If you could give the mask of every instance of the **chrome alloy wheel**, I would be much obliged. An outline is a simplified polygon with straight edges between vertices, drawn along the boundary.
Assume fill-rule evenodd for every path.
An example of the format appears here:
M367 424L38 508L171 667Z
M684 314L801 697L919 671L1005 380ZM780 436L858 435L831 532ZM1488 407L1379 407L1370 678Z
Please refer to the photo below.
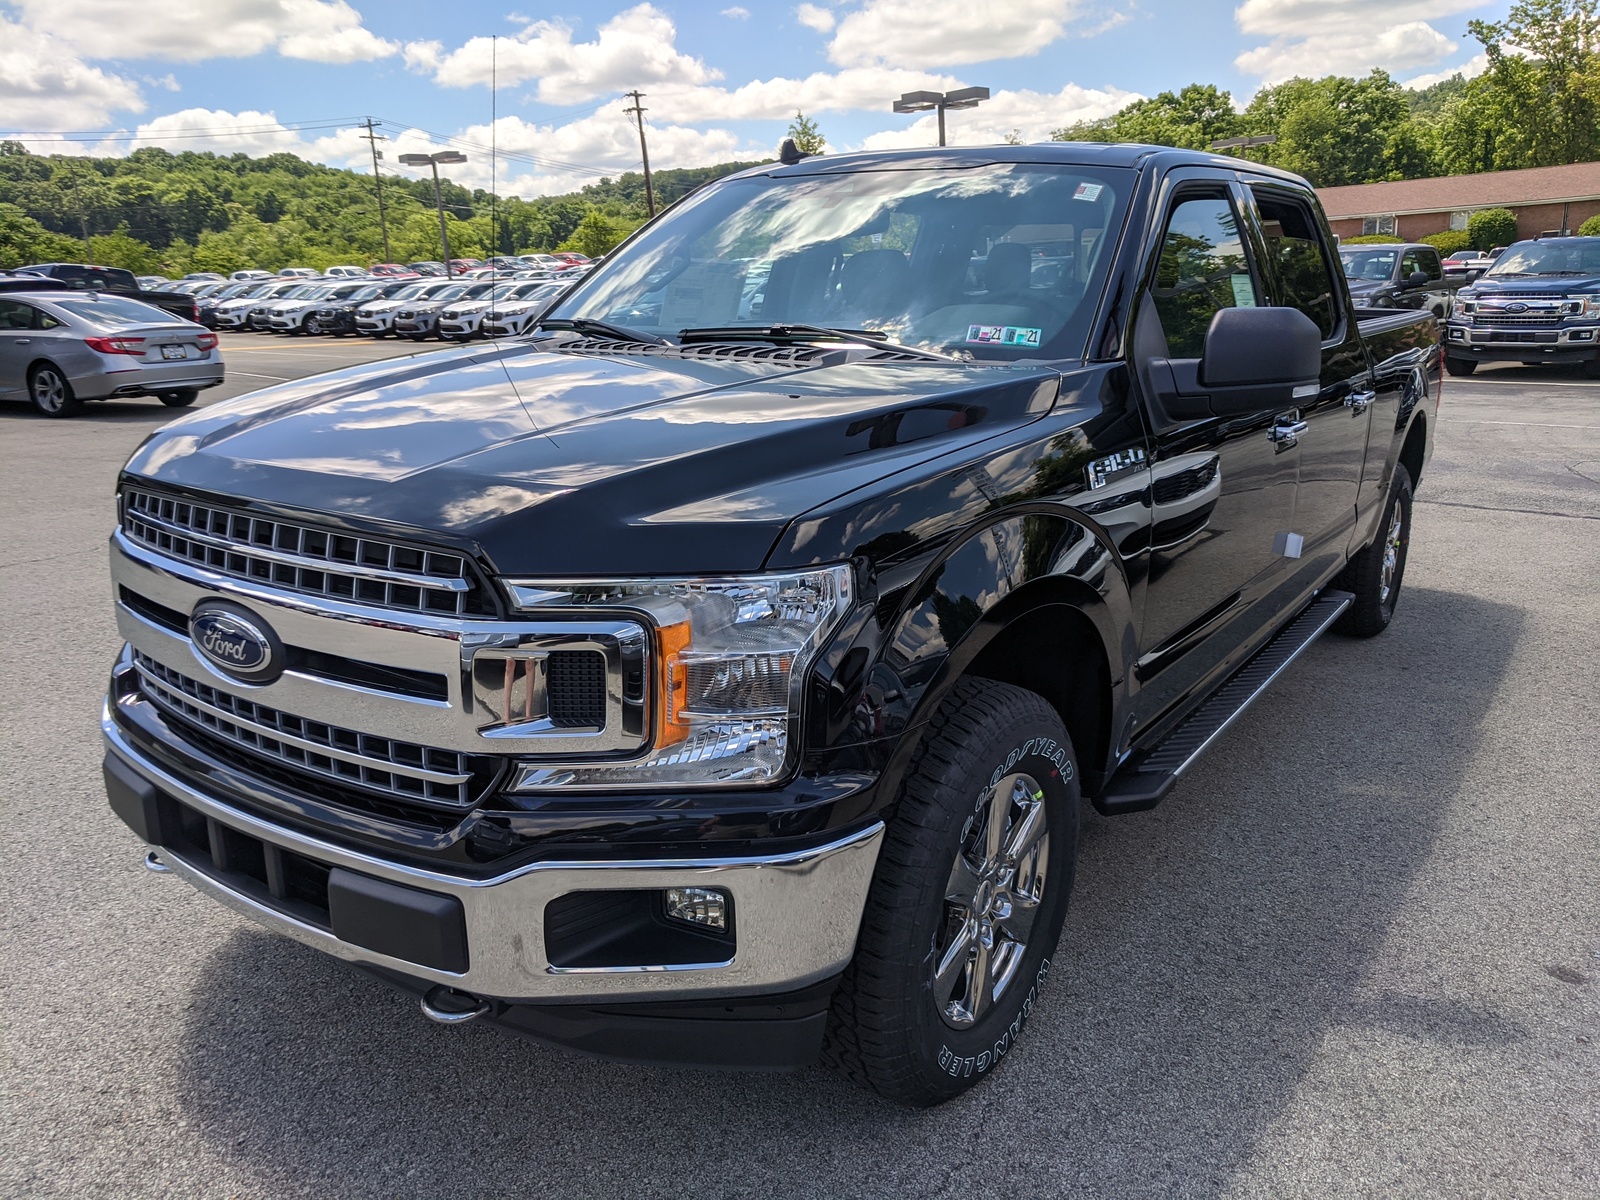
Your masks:
M1404 514L1401 504L1395 503L1390 526L1386 532L1380 578L1379 605L1387 604L1391 597L1395 578L1401 557Z
M66 402L67 396L65 380L54 367L40 367L34 373L32 388L32 400L42 411L52 414L60 412Z
M1044 792L1033 777L1022 773L1005 776L983 794L968 821L945 888L945 923L936 941L932 972L933 995L943 1021L952 1028L967 1029L981 1019L1010 986L1026 951L1047 881L1049 834Z

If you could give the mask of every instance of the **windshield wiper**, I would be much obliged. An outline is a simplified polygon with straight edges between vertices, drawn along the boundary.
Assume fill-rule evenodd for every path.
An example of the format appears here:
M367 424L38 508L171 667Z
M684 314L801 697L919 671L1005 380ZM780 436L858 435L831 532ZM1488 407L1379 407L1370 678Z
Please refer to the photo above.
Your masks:
M924 349L905 346L889 341L886 332L874 330L850 330L804 324L783 323L765 327L737 326L692 328L681 330L679 336L681 343L739 340L757 340L783 342L839 341L926 358L931 361L954 362L963 361L953 357Z
M661 345L671 345L669 341L665 338L602 321L586 318L551 318L538 322L537 329L568 330L588 335L607 337L621 341L630 341Z

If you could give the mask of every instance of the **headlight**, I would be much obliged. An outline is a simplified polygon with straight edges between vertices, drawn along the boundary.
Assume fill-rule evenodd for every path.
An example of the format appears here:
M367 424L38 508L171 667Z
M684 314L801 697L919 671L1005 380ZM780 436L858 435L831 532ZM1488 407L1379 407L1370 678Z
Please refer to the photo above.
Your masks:
M1567 295L1566 299L1569 305L1577 304L1575 312L1585 318L1600 318L1600 294Z
M570 582L509 581L506 585L514 607L523 611L620 610L643 615L651 632L649 695L652 742L643 757L627 763L522 763L510 789L514 792L647 786L761 785L781 777L797 729L803 684L810 664L850 607L854 590L850 566L838 565L808 571L712 579Z

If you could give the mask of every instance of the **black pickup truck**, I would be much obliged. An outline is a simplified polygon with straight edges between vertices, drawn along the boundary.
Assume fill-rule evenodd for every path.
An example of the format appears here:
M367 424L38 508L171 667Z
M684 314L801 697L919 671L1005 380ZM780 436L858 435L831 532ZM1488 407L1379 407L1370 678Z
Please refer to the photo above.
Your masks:
M301 379L199 410L152 436L125 466L110 560L122 648L102 716L110 805L148 846L147 863L261 923L413 992L436 1022L485 1021L614 1059L772 1067L824 1060L898 1102L934 1104L967 1089L1010 1053L1047 980L1072 886L1081 804L1119 815L1155 806L1252 699L1327 628L1373 636L1391 621L1405 569L1413 492L1426 468L1437 411L1440 340L1429 312L1356 313L1314 193L1301 178L1234 160L1154 147L1062 144L796 157L715 182L644 227L543 317L531 336Z
M1461 284L1449 280L1436 247L1419 244L1354 245L1339 247L1339 257L1346 274L1352 298L1357 307L1426 309L1441 321L1449 315L1454 294Z
M199 323L198 307L193 297L180 292L143 290L133 273L123 269L103 266L65 263L34 264L16 269L17 275L29 275L58 280L72 290L91 290L126 296L151 304L187 321Z

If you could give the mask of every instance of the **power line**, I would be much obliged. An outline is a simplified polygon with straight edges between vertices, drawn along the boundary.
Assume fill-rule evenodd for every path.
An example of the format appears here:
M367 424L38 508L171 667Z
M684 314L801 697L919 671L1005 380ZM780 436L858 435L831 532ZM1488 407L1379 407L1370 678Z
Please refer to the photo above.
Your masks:
M637 89L624 95L632 98L634 102L633 106L623 111L636 117L639 135L648 214L652 219L655 215L655 205L644 123L644 115L647 110L642 105L643 94Z

